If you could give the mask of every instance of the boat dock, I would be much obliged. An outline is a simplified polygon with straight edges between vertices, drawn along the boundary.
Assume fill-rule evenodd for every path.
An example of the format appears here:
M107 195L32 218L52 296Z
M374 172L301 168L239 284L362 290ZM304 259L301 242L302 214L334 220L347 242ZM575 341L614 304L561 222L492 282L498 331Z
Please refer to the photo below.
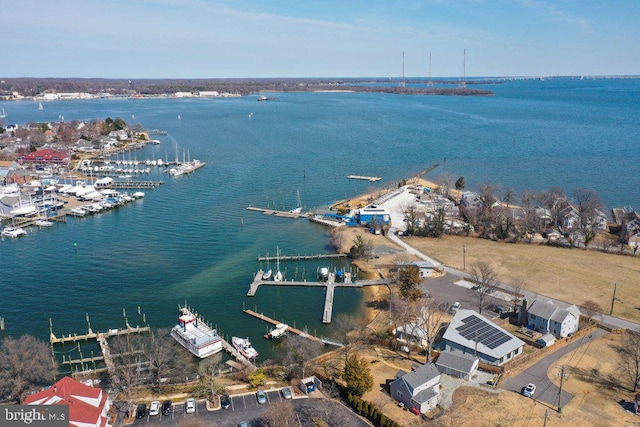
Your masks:
M163 184L163 181L114 181L104 187L108 188L119 189L151 189L156 188Z
M309 260L314 260L332 258L345 258L348 256L345 254L318 254L316 255L280 255L279 257L275 256L270 256L258 257L258 261L275 261L279 259L281 261L286 261Z
M348 175L347 178L350 179L363 180L367 180L371 182L375 182L381 180L381 177L366 176L354 175Z
M386 279L374 280L359 280L353 282L346 278L344 282L336 282L335 273L329 272L328 276L326 281L282 281L278 282L271 280L262 280L264 271L261 268L255 276L253 281L250 286L247 296L254 297L260 285L283 286L295 286L322 287L326 287L326 293L323 314L323 323L331 323L332 311L335 288L361 288L365 286L373 286L386 285L390 284L390 280Z
M87 334L70 334L66 336L57 337L52 331L50 334L50 345L59 344L63 344L72 342L74 343L78 341L99 340L99 337L107 338L111 337L136 333L150 332L150 326L139 327L141 326L134 327L128 326L123 329L111 329L106 333L92 332L90 328Z
M272 209L262 208L250 206L246 210L261 212L265 215L273 215L281 217L294 218L307 218L311 215L308 213L304 213L302 212L298 213L287 211L283 211Z
M265 322L275 325L282 323L282 322L275 320L269 317L262 314L249 309L244 309L243 312L247 314L257 318ZM313 341L325 343L323 339L316 337L296 328L289 325L287 330L302 337L307 338Z
M245 368L249 369L252 373L255 369L256 371L256 366L252 362L246 358L236 350L233 346L223 339L223 348L230 354L242 365L240 369ZM226 363L232 367L237 369L239 368L237 363Z

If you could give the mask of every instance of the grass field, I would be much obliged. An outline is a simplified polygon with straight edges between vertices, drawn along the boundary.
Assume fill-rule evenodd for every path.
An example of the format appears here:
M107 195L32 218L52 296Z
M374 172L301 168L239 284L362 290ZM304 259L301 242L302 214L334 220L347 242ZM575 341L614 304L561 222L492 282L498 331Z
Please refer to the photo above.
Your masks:
M593 300L600 305L605 313L609 313L614 290L614 283L618 283L613 313L615 316L640 323L640 295L637 291L640 280L640 258L609 254L588 250L559 248L533 244L512 244L468 237L446 236L440 239L420 238L406 238L408 243L447 266L462 270L464 262L467 272L474 263L488 262L497 273L499 282L509 284L516 280L524 280L528 291L555 298L578 305L587 300ZM463 261L463 247L467 248Z

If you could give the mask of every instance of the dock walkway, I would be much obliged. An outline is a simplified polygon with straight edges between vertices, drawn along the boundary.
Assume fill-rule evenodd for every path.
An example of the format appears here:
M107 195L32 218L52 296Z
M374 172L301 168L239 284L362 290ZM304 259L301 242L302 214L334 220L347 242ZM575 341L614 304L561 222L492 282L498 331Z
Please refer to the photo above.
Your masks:
M285 261L308 260L312 260L334 258L345 258L348 256L344 254L318 254L314 255L290 255L270 256L258 257L258 261Z
M375 182L381 180L381 178L380 177L368 176L352 175L348 175L347 178L350 179L363 180L367 180L371 182Z
M273 325L277 325L283 322L275 320L269 317L262 314L249 309L245 309L244 312L250 315ZM314 341L321 342L323 341L321 339L307 333L289 325L287 330L302 337L307 338Z
M323 323L331 323L333 301L335 288L361 288L365 286L372 286L387 285L391 283L388 279L372 280L360 280L353 282L349 281L341 282L335 282L335 273L330 273L326 281L314 282L316 281L282 281L278 282L271 280L262 280L264 270L259 270L250 286L247 296L254 297L260 285L281 286L295 286L318 287L323 287L327 288L327 293L325 300L323 314Z
M237 351L237 349L231 345L225 340L223 338L223 348L237 360L244 367L248 369L252 372L256 370L256 366L250 361ZM228 364L233 367L233 364Z
M261 212L265 215L273 215L281 217L294 218L307 218L312 214L302 212L298 213L289 211L282 211L274 209L269 209L250 206L246 210Z

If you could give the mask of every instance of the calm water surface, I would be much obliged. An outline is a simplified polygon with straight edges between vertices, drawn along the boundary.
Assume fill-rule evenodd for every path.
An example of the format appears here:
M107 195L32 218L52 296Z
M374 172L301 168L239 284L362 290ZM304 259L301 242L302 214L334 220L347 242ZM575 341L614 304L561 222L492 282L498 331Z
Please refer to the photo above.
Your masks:
M29 333L46 340L51 317L55 334L85 331L85 313L89 313L94 331L123 326L123 307L131 324L140 324L138 305L152 326L172 327L180 304L186 300L227 335L249 336L265 358L272 355L270 344L262 338L266 325L242 313L243 305L322 335L330 332L321 322L324 290L262 287L253 299L245 297L253 273L260 267L256 258L279 247L284 254L330 252L328 230L305 220L278 219L245 210L250 205L292 209L299 190L305 209L313 209L373 188L370 183L348 180L346 174L382 176L377 188L391 185L436 163L441 165L426 177L432 179L443 173L465 177L470 190L485 182L512 188L518 192L561 186L570 194L576 188L594 189L607 207L628 205L639 209L640 167L640 80L569 80L513 81L487 87L496 93L490 97L412 96L356 93L279 93L272 102L255 102L255 96L232 99L174 99L59 101L45 103L41 112L33 101L0 103L8 114L7 123L54 121L62 114L67 121L110 117L168 131L159 144L131 153L136 159L167 158L189 155L209 164L192 175L175 178L157 173L150 178L166 181L160 188L147 191L146 198L116 210L55 225L49 230L35 230L21 240L0 242L0 314L10 335ZM334 314L359 312L362 295L357 290L338 290ZM283 264L291 278L296 270L313 278L318 262Z

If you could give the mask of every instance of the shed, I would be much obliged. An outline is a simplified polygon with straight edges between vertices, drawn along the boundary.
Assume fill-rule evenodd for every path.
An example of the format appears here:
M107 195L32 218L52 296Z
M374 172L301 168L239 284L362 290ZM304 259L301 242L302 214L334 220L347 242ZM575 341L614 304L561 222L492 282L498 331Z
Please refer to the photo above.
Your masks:
M440 354L436 363L436 367L440 373L445 374L466 380L469 380L478 368L479 359L467 354L456 353L448 351L445 351Z
M554 335L550 333L547 333L539 338L536 342L546 347L553 345L556 341L556 339Z
M301 380L299 386L301 391L306 395L314 391L318 388L322 388L322 382L315 376L311 376L305 378Z

